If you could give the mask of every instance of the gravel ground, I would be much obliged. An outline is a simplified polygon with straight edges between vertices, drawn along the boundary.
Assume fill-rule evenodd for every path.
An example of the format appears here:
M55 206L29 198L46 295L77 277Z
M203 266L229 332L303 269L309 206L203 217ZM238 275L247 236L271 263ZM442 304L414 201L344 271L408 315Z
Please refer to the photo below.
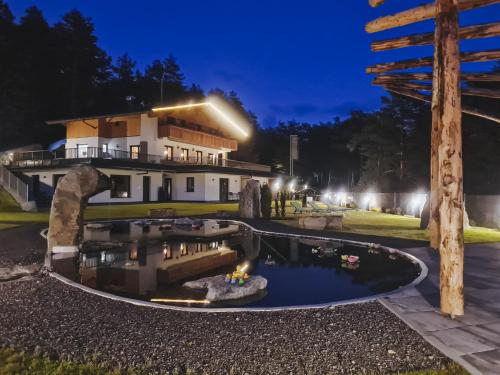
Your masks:
M272 312L212 313L192 313L154 309L110 300L75 289L47 276L0 284L0 344L58 358L80 361L93 361L119 367L140 367L146 373L190 369L197 373L220 374L347 374L382 373L440 367L448 362L446 358L377 302L338 307L330 309Z
M172 311L148 308L111 300L76 289L48 276L41 275L0 284L0 345L12 347L39 355L76 361L97 363L112 367L135 367L148 374L152 373L190 370L202 374L373 374L424 369L438 369L450 361L379 303L375 302L344 306L328 309L275 312L203 313ZM38 236L39 226L0 230L0 265L25 264L42 260L45 243Z

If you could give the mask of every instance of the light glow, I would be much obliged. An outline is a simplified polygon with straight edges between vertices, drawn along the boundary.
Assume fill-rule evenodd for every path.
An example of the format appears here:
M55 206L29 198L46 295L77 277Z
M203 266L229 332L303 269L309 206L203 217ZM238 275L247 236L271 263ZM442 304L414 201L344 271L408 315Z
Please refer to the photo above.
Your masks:
M249 265L250 264L246 263L241 267L240 272L243 273L248 269Z
M184 299L176 299L158 298L154 298L149 301L154 302L173 303L177 303L196 304L209 304L212 303L208 300L204 300Z
M153 108L152 111L155 112L166 111L171 110L182 109L186 109L198 107L207 107L211 109L228 123L236 130L245 137L249 136L248 132L243 129L243 128L230 118L227 114L217 107L214 103L210 101L205 101L207 102L189 104L172 106L161 107Z

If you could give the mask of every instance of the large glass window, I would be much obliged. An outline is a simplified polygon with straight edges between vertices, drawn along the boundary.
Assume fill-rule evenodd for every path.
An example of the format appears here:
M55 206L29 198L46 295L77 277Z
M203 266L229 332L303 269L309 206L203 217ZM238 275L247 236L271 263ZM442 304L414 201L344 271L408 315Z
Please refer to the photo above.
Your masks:
M112 175L110 176L112 183L111 194L111 198L130 198L130 176L124 175Z
M130 146L130 158L133 159L139 159L140 150L140 146L138 145L132 145L134 146Z
M187 177L186 180L186 191L189 192L194 192L194 177Z
M181 151L181 161L188 161L189 159L189 149L185 148L182 148Z
M166 160L173 160L173 147L171 146L165 146L164 155Z
M214 154L210 153L208 155L208 162L206 163L210 164L214 164L215 158Z
M196 151L196 163L198 164L202 164L202 161L203 155L202 151Z

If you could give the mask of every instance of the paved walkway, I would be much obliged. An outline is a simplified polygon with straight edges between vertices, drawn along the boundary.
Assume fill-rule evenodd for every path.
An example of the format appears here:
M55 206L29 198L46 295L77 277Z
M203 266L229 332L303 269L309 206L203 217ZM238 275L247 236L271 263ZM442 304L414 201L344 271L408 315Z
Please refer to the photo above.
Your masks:
M425 262L429 269L429 275L421 284L414 288L395 294L383 299L383 303L409 325L417 331L428 341L444 353L467 369L471 374L500 375L500 244L488 244L467 245L465 252L465 274L464 278L466 307L464 316L453 320L442 316L439 312L439 258L437 252L428 248L421 248L403 249Z

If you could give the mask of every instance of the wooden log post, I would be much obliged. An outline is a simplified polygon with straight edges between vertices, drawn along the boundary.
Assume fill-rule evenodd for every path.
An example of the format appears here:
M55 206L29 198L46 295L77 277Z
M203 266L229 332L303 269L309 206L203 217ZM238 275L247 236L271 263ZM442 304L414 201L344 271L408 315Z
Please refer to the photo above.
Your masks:
M433 114L431 152L431 175L431 189L432 193L431 204L431 219L434 231L437 226L439 235L440 269L440 296L441 312L452 317L464 315L463 278L463 179L461 125L460 66L458 23L459 0L436 0L435 56L434 60L432 114ZM437 238L433 238L434 246Z

